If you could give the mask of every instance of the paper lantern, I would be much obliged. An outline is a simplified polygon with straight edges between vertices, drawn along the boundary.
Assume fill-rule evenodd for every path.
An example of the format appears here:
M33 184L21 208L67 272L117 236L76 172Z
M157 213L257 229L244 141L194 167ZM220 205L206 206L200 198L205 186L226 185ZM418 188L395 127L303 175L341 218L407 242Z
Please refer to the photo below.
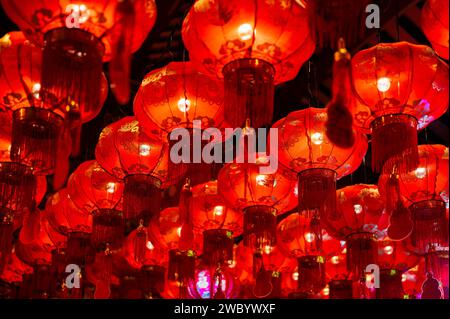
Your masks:
M336 202L336 179L349 174L356 170L360 164L367 150L367 138L362 134L354 131L355 141L353 147L345 149L336 146L330 142L326 135L326 128L327 114L325 109L311 108L292 112L286 117L275 123L272 128L278 129L278 148L279 162L289 168L298 173L298 203L300 213L310 216L326 212L330 213L335 210Z
M111 174L124 181L123 202L123 213L127 222L132 224L133 228L137 227L141 218L147 226L150 218L161 210L161 187L165 188L179 181L180 175L172 176L168 175L169 157L168 145L156 135L146 133L134 117L126 117L104 128L100 136L95 152L98 163Z
M422 129L445 113L448 107L449 86L448 77L448 65L438 58L431 48L421 45L415 45L405 42L387 44L383 43L359 52L352 58L352 84L357 101L352 110L355 125L367 132L372 134L372 166L374 171L380 172L385 163L390 162L384 167L389 171L397 161L406 161L404 168L408 171L416 168L418 159L417 146L417 130Z
M433 48L439 56L447 60L449 59L449 3L444 0L428 0L423 7L421 17L421 28L431 43Z
M185 164L190 170L187 175L192 181L194 185L209 181L211 177L211 165L197 160L192 152L201 151L198 147L203 147L209 141L202 141L202 133L199 129L214 128L220 129L227 126L224 122L224 111L223 106L224 100L222 82L197 71L190 62L172 62L162 68L154 70L145 76L135 98L133 107L136 117L146 131L159 131L169 142L170 151L177 142L187 143L192 150L189 154L189 164L182 163L177 165L170 162L170 175L179 174L177 171L186 169ZM176 129L187 128L190 137L185 137L185 131ZM195 126L193 121L198 121L199 125Z
M293 208L295 204L296 197L294 191L296 184L295 174L280 165L275 173L261 173L263 168L267 165L267 157L260 154L256 154L256 163L230 163L225 165L219 172L217 184L219 193L224 199L228 206L236 210L243 212L244 218L244 228L243 232L245 245L250 246L257 250L263 249L267 246L273 246L276 241L276 216Z
M405 248L403 242L392 241L387 238L387 239L377 241L378 247L378 265L380 268L380 285L376 292L377 299L404 299L404 291L402 285L403 274L409 269L417 265L420 261L420 256L410 252Z
M404 204L409 209L413 223L413 230L408 239L409 248L420 254L424 254L430 246L448 246L448 221L446 221L446 206L448 202L448 148L442 145L419 145L418 149L419 155L418 167L414 170L408 173L397 173L398 177L399 191ZM389 174L382 174L379 180L380 192L385 193L389 191L385 186L389 178ZM404 172L401 166L397 171ZM405 163L401 163L400 166L405 165Z
M427 273L430 273L438 280L443 291L444 298L449 298L449 250L448 246L446 247L433 247L429 250L425 256L425 268Z
M154 0L146 1L142 0L136 1L97 1L87 0L76 3L65 0L47 0L38 4L32 1L26 1L20 7L13 1L3 0L2 5L6 13L19 27L32 42L43 46L42 73L42 86L60 99L65 98L72 102L73 106L81 111L99 107L100 101L99 95L101 80L102 61L110 61L110 72L113 91L119 102L125 104L129 97L130 55L139 48L152 28L156 18L156 8Z
M357 184L337 190L337 211L322 216L321 221L328 234L337 239L346 241L347 269L351 274L353 279L358 280L363 276L367 265L377 263L377 257L376 238L385 238L385 230L387 226L387 215L384 210L384 202L379 193L377 186L365 184Z
M312 55L315 45L311 38L308 23L307 12L297 1L273 2L260 0L256 1L222 1L211 2L200 0L193 5L184 21L182 29L183 41L188 51L192 63L209 74L224 79L225 87L225 119L233 127L242 127L246 119L250 119L253 126L258 127L268 124L272 121L274 85L291 80L296 76L303 63Z
M75 205L86 212L92 214L93 218L92 235L92 244L101 251L105 251L107 245L113 250L117 249L121 247L124 234L124 222L121 204L121 200L123 191L123 185L121 181L109 174L95 161L90 161L82 162L71 175L68 182L67 187L68 194Z

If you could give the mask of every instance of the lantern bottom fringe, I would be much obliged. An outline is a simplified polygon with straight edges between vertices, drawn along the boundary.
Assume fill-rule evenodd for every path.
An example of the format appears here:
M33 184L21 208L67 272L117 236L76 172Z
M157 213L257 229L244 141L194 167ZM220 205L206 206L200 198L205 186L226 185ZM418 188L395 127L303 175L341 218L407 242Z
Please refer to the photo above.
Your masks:
M376 240L374 235L370 233L362 232L364 233L357 233L347 236L346 241L347 255L346 253L347 265L347 269L353 276L353 280L360 280L364 275L366 271L366 266L370 264L377 264L377 249Z
M335 279L333 280L332 280L328 283L329 287L329 299L352 299L353 297L353 281L345 279L339 280L341 279Z
M419 161L417 126L417 120L412 116L404 114L391 114L378 117L371 123L372 135L372 170L377 173L383 172L389 175L395 167L398 173L407 173L417 168Z
M262 250L262 251L268 247L272 247L275 245L276 241L277 212L275 208L268 206L257 205L244 208L244 223L243 225L244 229L243 233L244 239L244 245L248 247L252 247L256 250Z
M402 273L395 269L380 269L380 278L379 287L376 291L376 299L403 299L404 292L402 284Z
M104 251L109 246L110 250L115 250L121 248L124 236L124 221L123 217L122 212L114 209L97 209L92 213L93 217L92 241L92 245L99 251Z
M320 256L312 255L305 255L307 256L298 257L297 261L298 263L298 271L299 275L297 283L298 285L298 291L306 292L315 294L320 292L324 288L326 284L325 269L325 261L324 257Z

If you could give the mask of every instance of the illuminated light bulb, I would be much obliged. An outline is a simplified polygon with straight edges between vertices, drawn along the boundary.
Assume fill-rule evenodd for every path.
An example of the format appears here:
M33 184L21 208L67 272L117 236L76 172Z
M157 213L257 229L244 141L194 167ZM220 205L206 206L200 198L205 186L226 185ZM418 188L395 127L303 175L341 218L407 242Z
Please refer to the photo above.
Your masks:
M315 239L315 235L312 233L309 232L304 235L305 240L309 243L312 243Z
M266 254L270 254L272 250L272 247L270 245L266 245L264 248L264 253Z
M323 142L323 134L319 132L316 132L311 135L311 140L313 144L317 145L321 145Z
M267 176L265 175L257 175L256 178L256 183L261 186L267 185L266 184L267 180Z
M324 289L323 287L322 293L324 296L328 296L330 292L329 288L327 285Z
M233 260L229 263L228 267L231 268L235 268L236 264L237 264L235 260Z
M40 83L35 83L32 88L32 93L34 98L39 99L40 95L39 92L40 94L41 87Z
M299 277L299 273L296 271L292 273L292 278L294 281L298 281Z
M142 156L148 156L150 153L150 149L151 149L150 145L145 144L141 144L139 147L139 154Z
M215 206L213 212L214 210L213 214L216 216L221 216L223 215L224 207L219 205L217 206Z
M117 185L113 182L110 182L108 183L106 188L107 192L111 194L115 192L116 186Z
M392 246L389 245L389 246L384 247L384 251L387 255L391 255L392 254L394 250Z
M360 214L362 211L362 205L358 204L355 204L354 206L354 210L355 214Z
M377 80L377 88L379 91L384 93L384 92L388 91L391 85L391 83L390 79L386 77L382 77Z
M402 274L402 280L401 278L402 282L405 282L407 279L407 275L406 274Z
M148 240L146 246L149 250L153 250L154 248L153 244L149 241Z
M418 167L415 171L415 173L414 173L417 178L421 179L425 177L426 175L426 168L424 167Z
M178 100L178 107L181 112L185 113L189 111L191 103L189 99L182 98Z
M181 237L181 233L182 227L181 226L177 228L177 233L178 237Z
M249 23L244 23L239 26L238 31L239 38L243 41L246 41L251 39L253 35L253 29L252 25L248 24Z
M342 251L342 254L346 254L347 251L345 247Z
M339 256L335 256L331 257L331 263L335 265L339 264L340 260L339 262Z

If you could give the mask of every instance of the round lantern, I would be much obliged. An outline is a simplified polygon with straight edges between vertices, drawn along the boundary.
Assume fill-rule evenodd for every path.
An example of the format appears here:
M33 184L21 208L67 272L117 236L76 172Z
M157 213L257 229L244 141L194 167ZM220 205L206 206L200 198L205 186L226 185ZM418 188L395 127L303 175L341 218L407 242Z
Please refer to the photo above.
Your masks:
M135 98L133 107L136 117L146 131L159 131L163 136L167 136L170 151L179 143L187 143L182 146L193 148L191 152L188 151L189 156L188 175L194 185L209 181L211 177L211 166L195 156L192 152L201 152L206 143L213 140L213 136L207 136L202 139L202 135L207 135L200 129L227 127L224 123L224 111L223 106L224 100L222 82L197 71L190 62L172 62L162 68L154 70L145 76ZM170 175L179 174L180 166L184 169L184 163L175 166L172 159L170 167Z
M449 5L448 1L442 0L427 0L422 10L421 21L421 28L431 43L433 48L439 56L447 60L449 59Z
M256 153L256 163L231 163L227 164L220 170L217 181L219 194L223 197L228 206L238 211L243 212L244 218L243 233L245 246L250 246L257 250L263 249L267 246L274 246L276 239L276 231L277 215L290 210L295 207L295 190L296 182L295 175L287 169L281 166L273 173L264 173L263 168L267 168L267 157Z
M418 168L406 174L401 166L407 164L401 163L397 170L404 173L398 173L398 182L399 192L404 204L410 211L413 224L413 230L411 234L408 238L409 248L419 254L425 254L431 246L448 246L448 220L446 220L446 205L448 205L448 198L449 194L448 185L448 159L449 157L448 148L442 145L421 145L418 147L419 157ZM385 185L390 177L389 174L382 174L379 180L380 192L385 193L389 192Z
M123 190L123 185L121 181L109 174L95 161L86 161L79 165L70 177L67 186L68 194L75 205L86 212L92 214L92 244L101 251L105 251L109 247L112 251L121 247L124 234L124 223L123 214L121 208L121 201Z
M407 164L403 168L408 171L416 168L418 160L417 145L417 130L422 129L445 113L448 107L449 88L448 75L448 65L438 58L431 48L421 45L415 45L405 42L387 44L383 43L359 52L352 58L352 84L357 101L352 108L354 124L372 135L372 167L375 172L380 172L384 164L388 162L385 168L389 171L396 162L403 161Z
M320 214L330 214L335 212L336 202L336 179L349 174L356 170L360 164L367 150L367 138L362 134L354 131L355 139L353 147L344 149L336 146L330 142L326 135L326 128L327 114L325 109L310 108L293 112L273 125L273 128L278 129L278 151L280 163L298 173L298 203L300 212L309 216Z
M322 216L321 221L328 234L337 239L346 241L347 269L355 280L362 278L365 273L365 269L368 264L377 264L377 257L376 238L385 238L385 229L387 226L387 215L384 209L384 202L379 193L378 188L374 185L358 184L337 190L337 207L336 211Z
M147 226L150 218L161 210L161 188L171 185L179 181L178 175L172 176L168 175L169 157L168 145L156 135L144 132L138 121L133 117L126 117L102 129L95 153L97 161L107 172L124 181L123 200L123 211L125 220L137 227L141 218Z
M380 269L379 287L376 291L376 295L378 299L404 299L404 292L402 284L403 273L415 266L420 262L420 256L406 250L402 242L394 241L387 239L377 241L378 247L378 265Z
M134 1L110 1L104 0L98 1L86 0L76 3L65 0L46 0L42 2L26 1L19 6L13 1L2 0L2 5L6 13L19 27L31 41L43 46L42 71L42 86L60 99L67 99L70 108L81 113L98 108L100 104L100 98L99 94L101 82L102 61L110 61L109 67L113 91L119 102L123 104L127 102L129 97L129 83L130 55L139 48L152 28L156 18L156 8L154 0L146 1L142 0Z
M426 272L432 274L439 281L442 288L444 294L444 298L449 299L449 250L448 246L446 247L433 247L429 250L425 256L425 264Z
M225 119L233 127L242 127L248 117L255 128L271 123L273 111L274 84L285 82L294 78L305 61L312 55L315 45L311 38L308 23L307 11L296 1L279 2L258 0L231 1L220 0L213 3L199 0L193 5L184 21L182 29L183 41L194 64L209 74L224 79L225 87Z

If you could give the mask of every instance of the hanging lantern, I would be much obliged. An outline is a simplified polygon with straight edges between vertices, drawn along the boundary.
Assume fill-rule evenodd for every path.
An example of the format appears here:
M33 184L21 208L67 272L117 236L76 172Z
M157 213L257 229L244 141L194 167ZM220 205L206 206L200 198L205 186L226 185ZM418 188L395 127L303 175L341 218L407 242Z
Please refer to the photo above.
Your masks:
M337 190L337 207L336 212L321 216L321 221L325 229L333 238L346 241L347 270L351 273L353 280L358 280L364 276L366 266L370 264L377 264L377 259L376 238L385 238L385 229L387 226L387 215L384 211L384 202L380 196L378 189L375 185L358 184Z
M381 44L355 54L352 60L352 83L357 101L353 106L352 112L355 125L367 132L372 134L372 167L375 172L380 172L384 164L385 170L390 171L395 163L404 161L403 169L407 171L415 169L418 163L417 140L417 130L422 129L445 113L448 107L448 65L439 59L431 48L421 45L415 45L405 42Z
M309 216L321 214L331 214L335 212L336 202L336 179L349 174L356 170L360 164L367 150L367 140L364 135L355 131L355 141L353 147L345 149L336 146L330 142L326 135L326 128L327 114L325 109L309 108L302 110L296 111L275 123L272 127L278 129L278 151L280 163L298 173L298 203L300 213Z
M326 261L326 272L328 280L329 295L327 299L353 299L355 294L359 291L359 285L358 281L354 281L350 273L347 269L347 259L346 255L347 251L345 241L339 241L339 247L334 246L328 255ZM327 233L323 237L330 237Z
M436 53L444 59L448 60L449 58L449 5L448 1L442 0L428 0L423 7L421 17L421 28L427 37Z
M448 246L446 247L434 247L428 251L425 257L425 264L426 272L432 274L439 282L442 288L445 299L448 299L449 295L449 250ZM448 224L448 218L447 221Z
M237 211L243 212L244 228L243 233L245 246L252 247L257 251L265 248L274 246L276 241L276 226L277 220L276 216L293 208L295 204L296 197L294 191L296 184L295 176L290 171L283 167L279 166L277 171L271 174L265 173L261 173L261 168L267 165L267 157L256 153L256 163L231 163L227 164L220 170L217 183L219 193L226 202L228 206Z
M420 256L406 250L403 243L395 241L390 241L389 238L377 241L378 247L378 263L380 270L380 282L379 287L376 291L376 295L378 299L404 299L404 292L402 282L403 274L409 269L417 265L420 261Z
M92 243L99 251L106 252L108 249L115 250L121 247L124 234L124 222L121 204L121 200L123 191L123 185L121 181L110 175L95 161L86 161L78 166L69 179L67 186L67 190L70 197L74 204L79 208L92 215Z
M442 145L419 145L418 149L419 155L418 167L414 170L408 173L401 167L397 168L401 172L405 172L398 174L399 192L404 204L410 211L413 224L413 230L411 234L408 238L409 248L415 252L424 255L431 246L448 246L448 222L446 219L446 207L448 204L449 193L448 186L448 148ZM390 190L385 187L386 181L390 178L389 174L382 174L379 179L380 191L383 195ZM406 163L400 163L402 167Z
M152 28L156 18L156 8L154 0L122 1L99 1L85 0L79 3L63 0L48 0L38 3L28 0L18 7L14 1L2 0L2 6L10 18L14 21L30 40L39 45L43 45L42 74L42 86L60 99L68 99L69 107L73 107L81 113L88 112L99 107L100 103L100 96L96 93L100 91L101 79L102 61L110 61L111 86L116 97L121 104L127 103L129 96L130 55L139 48Z
M189 162L187 175L192 181L193 185L209 181L212 176L212 166L200 159L190 152L202 152L204 144L213 140L213 136L208 136L209 140L202 140L202 133L201 129L214 128L220 129L227 126L224 122L223 95L222 83L218 80L198 72L190 62L172 62L162 68L157 69L146 75L136 95L133 108L135 114L145 131L159 131L168 141L170 151L178 143L186 142L192 151L188 151ZM172 159L169 168L169 175L177 174L185 169L186 163L174 164ZM189 133L189 137L184 136L186 132L177 129L186 128ZM194 121L198 121L200 125L194 125ZM171 133L176 136L171 138ZM175 139L175 137L181 138L181 140Z
M0 289L0 294L1 298L6 299L17 299L17 291L20 287L22 283L24 275L31 275L33 271L33 268L23 262L13 253L10 257L7 262L0 266L0 283L2 283L2 287Z
M125 220L134 228L138 226L140 218L144 220L144 224L148 225L149 219L161 210L161 188L172 185L180 180L180 172L175 176L168 175L169 157L168 145L162 141L157 135L145 133L135 117L126 117L103 129L95 151L97 161L107 172L124 181L123 202L123 211Z
M226 1L220 0L213 3L205 1L196 1L184 21L182 31L183 41L188 51L192 63L214 77L224 78L225 90L225 120L233 127L242 127L248 117L254 127L261 127L272 122L274 90L274 85L291 80L296 76L302 65L313 53L315 45L310 36L307 12L297 1L273 2L259 0L255 1Z

